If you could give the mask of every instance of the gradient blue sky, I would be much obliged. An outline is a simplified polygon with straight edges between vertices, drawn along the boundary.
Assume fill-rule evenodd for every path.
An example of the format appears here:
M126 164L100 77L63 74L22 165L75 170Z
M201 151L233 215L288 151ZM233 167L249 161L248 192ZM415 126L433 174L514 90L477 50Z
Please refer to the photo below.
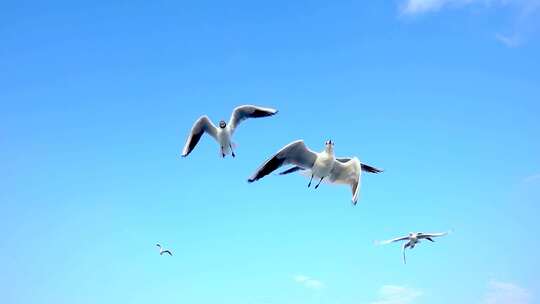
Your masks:
M0 12L0 205L0 303L222 303L279 304L326 303L359 304L457 303L506 304L540 303L540 247L538 215L540 194L540 75L539 0L508 1L410 0L406 1L325 1L256 3L252 1L197 2L99 1L79 2L65 1L4 3ZM337 156L357 155L362 161L387 170L381 175L364 175L360 203L352 208L349 188L325 185L317 190L307 189L304 176L272 176L250 185L245 180L264 159L288 142L300 138L317 151L329 137L335 141ZM233 107L245 103L276 107L281 112L273 118L246 121L236 133L237 158L221 159L216 145L206 137L186 160L178 157L192 123L203 113L215 120L228 118ZM456 232L434 244L423 244L408 253L409 263L403 266L399 245L373 246L373 240L398 236L411 231L442 231L452 229ZM160 242L175 252L172 258L158 256L154 243Z

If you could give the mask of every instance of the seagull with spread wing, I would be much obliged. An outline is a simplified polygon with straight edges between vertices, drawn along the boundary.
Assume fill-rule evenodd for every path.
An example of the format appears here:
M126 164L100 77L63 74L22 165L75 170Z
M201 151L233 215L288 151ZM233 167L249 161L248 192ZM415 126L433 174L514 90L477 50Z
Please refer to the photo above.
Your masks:
M167 249L163 249L161 245L159 243L155 245L159 248L160 251L159 254L161 255L165 254L169 254L171 257L172 255L171 251Z
M413 250L416 244L420 243L421 240L425 239L434 242L433 238L438 237L444 236L448 234L448 232L438 233L424 233L420 232L412 233L411 231L408 235L389 240L377 242L377 243L382 245L402 241L408 241L403 244L402 248L403 258L404 264L406 264L405 250L408 248Z
M278 111L274 109L261 107L250 105L244 105L235 108L233 111L228 123L223 120L220 121L217 128L206 115L201 116L194 124L189 135L183 150L181 156L185 157L189 155L195 147L204 133L208 134L216 140L220 146L220 151L223 158L230 152L234 158L235 156L233 149L232 136L239 124L243 121L249 118L257 118L271 116L277 113Z
M281 175L292 173L298 171L307 171L311 177L308 187L310 187L314 177L319 178L319 182L315 187L315 189L319 187L320 183L325 179L331 183L350 185L352 192L352 202L355 206L359 196L361 171L372 173L379 173L383 171L374 167L361 163L356 157L338 158L334 157L334 143L329 139L325 144L325 149L318 153L311 150L306 146L302 140L297 140L285 146L265 162L260 167L248 180L250 183L258 180L274 171L282 166L290 164L294 166L280 173Z

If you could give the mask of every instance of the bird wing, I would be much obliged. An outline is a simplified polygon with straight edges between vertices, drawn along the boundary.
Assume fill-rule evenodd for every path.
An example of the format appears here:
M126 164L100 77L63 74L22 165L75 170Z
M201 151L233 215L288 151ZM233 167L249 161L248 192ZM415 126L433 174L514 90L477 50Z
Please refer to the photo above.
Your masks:
M279 173L279 175L284 175L296 172L296 171L305 170L301 167L297 166L294 166L290 168Z
M380 169L379 169L363 163L361 163L361 170L365 172L374 173L380 173L384 171ZM337 161L341 163L346 163L352 159L354 159L350 157L346 157L342 158L336 158Z
M402 236L404 237L400 237L388 240L378 242L378 244L382 245L389 244L395 242L406 240L410 239L409 238L408 236Z
M439 237L444 236L448 234L448 232L445 232L441 233L418 233L418 238L420 239L424 239L434 237Z
M239 124L243 121L249 118L255 118L271 116L277 113L278 111L274 109L261 107L250 105L244 105L235 108L232 113L228 124L232 134Z
M182 156L185 157L189 155L199 141L203 134L206 132L216 140L217 140L217 128L210 120L205 114L199 118L194 124L192 128L182 152Z
M361 165L361 170L365 172L374 173L379 173L383 172L383 170L367 165L363 163Z
M329 181L333 183L350 185L352 192L352 203L355 205L358 199L360 188L360 180L361 166L359 160L356 158L351 158L346 162L338 161L334 162L334 166L331 172L330 171Z
M306 169L311 169L317 157L317 154L309 149L302 140L297 140L285 146L260 166L257 170L248 180L248 182L253 182L269 174L281 166L289 164L293 164Z
M170 250L164 250L159 254L162 255L165 253L170 254L168 255L172 256L172 254Z

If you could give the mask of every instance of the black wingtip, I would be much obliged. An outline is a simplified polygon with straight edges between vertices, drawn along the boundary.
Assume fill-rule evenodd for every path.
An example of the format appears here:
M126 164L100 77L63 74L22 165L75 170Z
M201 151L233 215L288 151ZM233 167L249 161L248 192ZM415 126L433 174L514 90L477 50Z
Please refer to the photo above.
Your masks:
M376 168L373 168L373 167L369 170L368 171L368 172L376 174L381 173L384 171L384 170Z
M256 180L255 179L251 179L251 178L247 180L248 183L252 183Z
M373 167L369 165L365 164L362 163L361 166L362 171L366 171L365 172L377 174L383 172L384 170Z
M281 175L285 175L288 174L293 173L300 170L304 170L304 169L298 166L293 166L295 167L292 167L277 174Z

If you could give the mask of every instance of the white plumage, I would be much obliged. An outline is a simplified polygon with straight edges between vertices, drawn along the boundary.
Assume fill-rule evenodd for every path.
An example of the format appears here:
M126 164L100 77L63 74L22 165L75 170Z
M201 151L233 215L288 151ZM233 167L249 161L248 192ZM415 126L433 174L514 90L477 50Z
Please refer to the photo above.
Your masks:
M352 158L335 158L334 153L334 143L330 140L325 143L325 149L318 153L308 149L302 140L297 140L285 146L260 166L248 181L253 182L267 175L282 166L290 164L296 165L280 173L281 175L295 172L301 170L309 170L311 177L308 187L310 187L313 178L316 177L320 179L315 187L316 189L325 178L332 183L343 184L350 185L352 192L352 203L356 204L359 196L361 171L373 173L379 173L383 171L361 163L356 157Z
M236 129L241 122L249 118L255 118L271 116L277 113L278 111L274 109L261 107L250 105L245 105L234 108L228 123L223 120L221 120L217 128L206 115L200 117L194 124L188 137L182 152L181 156L184 157L188 156L193 150L204 133L208 134L217 141L220 146L220 150L222 157L230 153L235 157L233 149L232 137Z

